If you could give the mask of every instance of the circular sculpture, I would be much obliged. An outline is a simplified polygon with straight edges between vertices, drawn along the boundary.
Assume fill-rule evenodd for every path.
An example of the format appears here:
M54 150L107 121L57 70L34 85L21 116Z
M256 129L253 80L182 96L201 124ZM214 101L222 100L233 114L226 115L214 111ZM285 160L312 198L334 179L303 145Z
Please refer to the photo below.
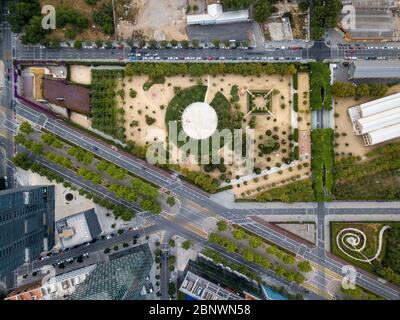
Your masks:
M199 140L205 139L210 137L214 133L217 128L218 124L218 117L216 111L209 104L202 102L195 102L186 107L182 115L182 127L185 133L191 138Z
M374 260L378 258L380 254L382 249L383 239L383 235L386 230L391 227L387 225L380 230L378 238L378 246L377 251L373 257L367 257L364 252L364 250L366 247L367 238L365 233L359 229L355 228L345 228L340 231L336 237L336 243L340 251L349 257L353 259L358 261L370 263ZM360 254L364 258L359 258L354 256L354 252Z

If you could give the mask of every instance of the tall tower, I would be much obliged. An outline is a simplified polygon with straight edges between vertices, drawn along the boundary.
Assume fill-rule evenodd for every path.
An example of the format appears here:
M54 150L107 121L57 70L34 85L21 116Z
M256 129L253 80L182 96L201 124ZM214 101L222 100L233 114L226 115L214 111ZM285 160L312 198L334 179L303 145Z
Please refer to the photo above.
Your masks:
M18 267L39 257L41 253L52 249L55 241L54 233L55 225L55 207L54 186L30 186L0 191L0 280L9 274Z

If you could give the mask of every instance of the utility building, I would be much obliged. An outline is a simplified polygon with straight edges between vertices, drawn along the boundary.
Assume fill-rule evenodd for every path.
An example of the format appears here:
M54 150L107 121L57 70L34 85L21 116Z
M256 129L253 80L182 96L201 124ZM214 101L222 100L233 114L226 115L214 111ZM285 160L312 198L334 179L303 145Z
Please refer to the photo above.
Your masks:
M224 24L250 21L249 10L244 10L232 11L224 12L221 4L215 3L216 4L211 4L207 6L207 13L202 14L188 15L187 18L187 25L203 25Z

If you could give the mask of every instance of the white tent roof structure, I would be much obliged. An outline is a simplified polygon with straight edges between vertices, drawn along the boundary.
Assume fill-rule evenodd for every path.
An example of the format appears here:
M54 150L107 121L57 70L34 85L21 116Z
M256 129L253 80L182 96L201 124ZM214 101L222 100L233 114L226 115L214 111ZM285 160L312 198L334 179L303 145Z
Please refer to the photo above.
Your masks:
M379 112L383 112L391 109L399 105L400 105L400 93L396 94L381 98L380 99L365 103L358 106L362 117L367 117L371 115L375 114Z
M250 20L249 10L244 10L232 11L224 12L221 4L215 3L217 4L212 4L207 6L207 13L203 14L187 15L187 25L196 25L223 24L239 22L245 22Z
M370 145L372 145L384 142L393 139L400 137L400 122L399 124L388 127L378 130L373 131L367 134L367 141L368 141Z
M400 93L398 93L393 95L389 96L356 106L348 109L348 113L352 121L354 130L357 135L363 135L364 141L366 145L372 145L391 140L400 137Z
M368 117L358 119L357 121L361 132L363 134L389 126L400 123L400 108L394 108L387 111L374 114Z

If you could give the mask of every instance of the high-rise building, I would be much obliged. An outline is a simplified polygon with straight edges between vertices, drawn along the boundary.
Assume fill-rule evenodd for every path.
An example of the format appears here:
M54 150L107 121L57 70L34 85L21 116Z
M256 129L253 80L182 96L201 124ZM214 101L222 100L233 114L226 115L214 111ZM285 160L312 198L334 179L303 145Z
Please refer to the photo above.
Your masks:
M52 249L55 241L54 235L55 223L55 205L54 186L30 186L0 191L0 280L9 274L18 267L39 257L41 253Z
M108 256L109 260L105 262L99 262L96 267L88 276L85 281L78 286L76 290L68 299L71 300L139 300L143 298L141 292L146 278L149 273L153 263L151 252L148 245L146 244L113 253Z

